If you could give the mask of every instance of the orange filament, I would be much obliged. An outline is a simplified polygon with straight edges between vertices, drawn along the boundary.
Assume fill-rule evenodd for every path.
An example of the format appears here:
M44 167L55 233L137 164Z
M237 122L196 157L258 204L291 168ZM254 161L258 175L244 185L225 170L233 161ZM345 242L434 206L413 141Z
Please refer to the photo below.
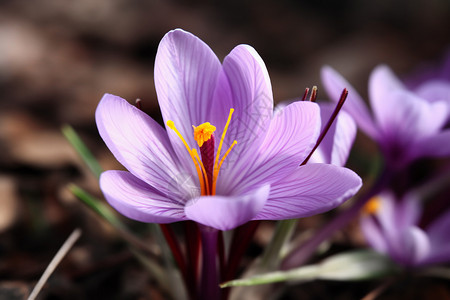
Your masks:
M167 122L168 127L172 129L177 135L181 140L185 146L193 161L196 168L197 174L198 176L201 189L201 194L204 195L206 191L205 186L205 185L200 167L195 158L193 153L190 149L186 141L176 127L173 121L169 120Z
M233 142L220 160L219 159L225 136L229 126L234 109L231 108L229 114L226 124L223 131L216 155L213 171L212 187L209 186L208 176L203 163L198 154L196 149L191 149L181 134L175 126L174 122L170 120L167 121L167 126L174 131L181 140L189 153L195 165L201 189L201 195L215 195L217 178L221 167L224 161L233 148L237 143L236 139ZM200 147L202 147L204 142L208 141L211 137L216 128L208 122L207 122L195 127L194 125L194 138Z
M207 172L206 171L203 163L199 156L197 151L196 149L192 149L194 156L197 160L202 170L203 174L203 178L206 188L206 195L209 195L210 193L210 189L207 176ZM203 196L203 193L202 194Z

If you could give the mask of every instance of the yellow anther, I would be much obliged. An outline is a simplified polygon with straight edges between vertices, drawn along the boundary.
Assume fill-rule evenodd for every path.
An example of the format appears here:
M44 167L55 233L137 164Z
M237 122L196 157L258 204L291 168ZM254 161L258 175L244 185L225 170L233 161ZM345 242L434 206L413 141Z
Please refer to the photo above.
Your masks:
M381 206L380 196L376 196L369 199L369 200L365 205L363 209L363 212L368 215L372 215L376 214L379 210Z
M194 130L194 138L197 142L199 147L202 147L203 143L209 140L216 129L216 127L212 125L208 122L204 123L203 123L198 126L193 126Z

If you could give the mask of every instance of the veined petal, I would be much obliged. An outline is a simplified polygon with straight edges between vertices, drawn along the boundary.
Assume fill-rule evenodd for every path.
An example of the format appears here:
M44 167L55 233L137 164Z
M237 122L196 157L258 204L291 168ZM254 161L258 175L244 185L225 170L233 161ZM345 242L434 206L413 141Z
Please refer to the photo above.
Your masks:
M340 166L344 166L346 162L356 135L356 125L352 117L344 111L340 111L337 118L329 129L325 137L312 156L310 162L315 163L326 163ZM321 119L322 121L321 131L323 131L334 110L334 106L329 104L320 104Z
M230 230L249 221L261 210L265 203L269 194L270 187L269 185L265 185L244 195L232 196L203 196L192 200L186 205L185 210L186 216L190 219L199 223L221 230Z
M212 100L221 66L218 59L208 45L192 34L180 29L170 31L164 36L158 48L155 64L155 86L163 118L165 122L172 120L191 148L196 146L193 136L192 125L196 126L204 122L214 122L209 119L213 104ZM175 151L186 169L193 171L194 166L190 157L179 137L172 130L168 129L168 134Z
M275 115L271 123L265 139L259 149L255 149L249 153L250 157L246 159L238 158L242 160L240 167L234 166L227 178L222 178L221 185L228 180L230 190L237 190L241 192L251 186L258 186L263 184L276 182L293 172L303 161L312 149L316 142L320 131L320 123L319 108L316 103L301 101L290 104Z
M372 138L376 139L378 135L377 129L372 117L368 110L364 101L355 89L342 76L329 66L324 66L321 71L321 79L328 95L331 100L337 102L339 99L344 88L348 89L348 96L344 105L343 106L343 110L347 111L354 119L357 124L361 129L363 131Z
M98 106L96 112L96 121L99 132L103 140L119 162L138 178L162 192L173 191L177 191L181 194L185 193L182 185L176 186L174 190L171 183L175 178L179 177L182 172L166 133L164 129L152 119L142 111L131 105L125 100L116 96L105 94Z
M272 118L273 110L273 99L270 79L264 62L255 50L247 45L239 45L233 49L223 62L223 70L219 78L214 103L221 107L214 117L219 129L217 136L221 135L228 113L219 113L230 109L235 108L224 142L224 149L228 148L235 139L238 143L226 159L224 167L220 171L218 182L221 192L230 190L230 180L234 181L233 177L237 170L250 163L254 158L254 153L263 141Z
M289 219L305 217L328 211L336 207L356 193L361 186L361 178L351 170L333 165L321 164L309 164L299 167L289 176L279 182L272 184L270 194L266 204L258 215L253 219L261 219L274 220Z
M107 201L118 211L125 216L138 221L152 223L168 223L186 220L183 208L184 203L176 199L172 199L161 193L157 190L134 176L130 173L125 171L105 171L100 178L100 187L104 194Z
M442 102L438 102L430 103L423 99L416 96L411 92L404 90L397 90L386 95L383 101L384 103L377 106L376 114L378 121L386 142L400 146L403 151L408 150L414 150L410 148L414 142L432 135L438 132L444 125L447 118L447 105Z

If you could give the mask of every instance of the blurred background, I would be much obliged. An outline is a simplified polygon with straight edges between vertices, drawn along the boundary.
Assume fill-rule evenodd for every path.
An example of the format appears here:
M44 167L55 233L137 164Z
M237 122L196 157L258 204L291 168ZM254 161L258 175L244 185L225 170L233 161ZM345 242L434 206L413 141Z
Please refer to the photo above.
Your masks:
M96 181L61 134L61 125L71 124L107 170L121 168L101 140L95 127L94 112L104 92L111 93L132 101L137 98L142 99L143 110L156 119L161 120L153 82L153 63L159 41L168 30L182 28L195 34L208 43L221 59L237 44L244 43L252 45L264 59L271 77L275 102L301 96L306 87L319 86L319 99L325 98L319 77L321 65L331 65L352 83L363 96L367 95L367 80L372 67L385 62L401 77L408 76L430 66L438 66L450 48L450 0L414 0L272 1L249 1L77 0L1 0L0 8L0 299L23 299L65 239L75 227L81 227L84 233L80 241L60 267L42 295L42 299L164 299L151 277L133 258L111 229L67 192L67 184L75 182L101 198ZM370 284L327 286L334 294L334 299L357 299L369 290ZM329 299L321 286L310 285L306 293L300 286L282 299ZM257 254L270 235L271 224L265 224L248 256ZM320 223L321 217L306 219L305 227ZM144 230L140 224L129 222L137 231ZM352 243L362 243L356 235Z

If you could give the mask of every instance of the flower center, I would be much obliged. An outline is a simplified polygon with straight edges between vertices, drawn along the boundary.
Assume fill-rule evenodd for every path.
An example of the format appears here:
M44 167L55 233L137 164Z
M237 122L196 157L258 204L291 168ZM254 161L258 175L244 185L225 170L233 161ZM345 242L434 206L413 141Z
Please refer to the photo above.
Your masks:
M194 148L190 148L186 141L176 127L173 121L169 120L167 121L167 125L170 129L174 130L185 146L195 165L201 189L201 195L215 195L216 191L216 184L220 168L233 147L238 143L235 139L234 141L219 161L220 156L223 143L234 109L230 109L229 115L220 140L216 155L214 155L215 142L214 133L216 127L207 122L201 124L197 126L193 125L194 133L194 137L200 149L201 155L201 160L196 149Z
M365 205L363 209L363 212L367 215L372 215L376 214L379 210L381 206L381 204L380 197L376 196L369 199L369 200Z

